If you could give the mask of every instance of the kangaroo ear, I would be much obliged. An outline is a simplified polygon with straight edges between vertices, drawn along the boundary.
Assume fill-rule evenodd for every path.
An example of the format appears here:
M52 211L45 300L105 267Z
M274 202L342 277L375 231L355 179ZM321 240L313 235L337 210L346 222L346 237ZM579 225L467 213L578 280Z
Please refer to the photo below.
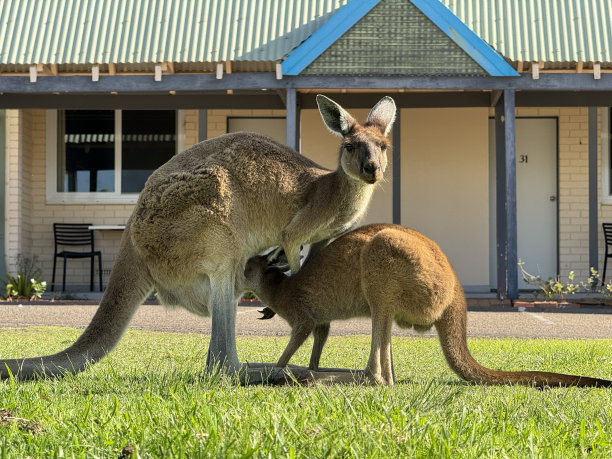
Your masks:
M279 246L268 254L266 255L266 259L268 267L273 267L278 268L282 270L286 270L289 266L286 254L283 248Z
M350 132L356 123L355 119L338 104L325 96L319 94L315 97L323 120L330 131L342 137Z
M375 125L379 127L386 137L390 131L396 116L396 106L394 100L390 97L386 96L379 101L372 109L369 114L365 125Z

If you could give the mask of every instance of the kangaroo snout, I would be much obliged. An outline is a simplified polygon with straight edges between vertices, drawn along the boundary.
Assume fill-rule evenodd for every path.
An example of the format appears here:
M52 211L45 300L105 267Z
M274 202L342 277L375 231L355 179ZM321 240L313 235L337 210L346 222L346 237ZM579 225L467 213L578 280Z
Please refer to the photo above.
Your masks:
M376 183L382 176L382 169L380 163L374 162L369 162L367 163L362 163L360 169L360 174L363 180L369 183Z

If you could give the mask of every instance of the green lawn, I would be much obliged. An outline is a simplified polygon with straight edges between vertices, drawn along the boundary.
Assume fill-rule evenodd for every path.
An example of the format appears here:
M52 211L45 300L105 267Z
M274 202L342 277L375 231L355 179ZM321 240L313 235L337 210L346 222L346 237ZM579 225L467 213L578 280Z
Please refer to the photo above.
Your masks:
M130 331L112 355L83 373L58 380L18 383L0 382L0 457L119 457L127 445L135 457L512 457L612 457L612 389L554 389L542 391L523 387L480 387L463 383L447 368L435 339L394 338L397 384L394 388L347 386L317 387L241 387L224 378L211 378L201 373L208 343L207 336ZM612 378L612 341L474 339L469 342L474 356L483 364L496 368L548 370ZM80 331L63 328L42 327L23 329L1 329L0 357L30 356L56 351L73 342ZM364 368L369 350L369 336L330 338L322 360L324 366ZM286 338L242 338L237 341L242 361L275 361L286 344ZM309 355L309 342L291 362L306 365Z

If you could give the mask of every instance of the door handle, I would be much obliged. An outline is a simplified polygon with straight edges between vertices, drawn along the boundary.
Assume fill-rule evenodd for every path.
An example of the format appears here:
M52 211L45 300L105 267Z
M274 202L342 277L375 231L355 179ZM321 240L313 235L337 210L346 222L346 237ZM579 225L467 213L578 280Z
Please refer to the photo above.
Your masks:
M557 199L555 195L551 195L550 197L549 195L549 200L554 202Z

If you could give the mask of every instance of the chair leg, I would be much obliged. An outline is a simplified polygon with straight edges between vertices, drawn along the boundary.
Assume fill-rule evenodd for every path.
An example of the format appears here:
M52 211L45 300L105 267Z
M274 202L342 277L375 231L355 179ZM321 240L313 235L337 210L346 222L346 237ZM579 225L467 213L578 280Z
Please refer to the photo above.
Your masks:
M102 279L102 270L101 255L98 255L98 262L99 268L98 266L99 272L99 282L100 292L104 291L103 290Z
M94 261L95 255L92 255L90 258L90 291L93 291L93 280L94 276L93 272L94 268Z
M609 257L609 255L606 250L606 253L604 259L604 267L602 277L601 276L602 286L606 285L605 284L605 278L607 266L607 261Z
M66 271L66 263L67 259L64 255L63 260L63 275L62 288L62 292L65 292Z
M57 256L54 256L53 268L52 279L51 287L51 291L54 291L55 283L56 266Z

